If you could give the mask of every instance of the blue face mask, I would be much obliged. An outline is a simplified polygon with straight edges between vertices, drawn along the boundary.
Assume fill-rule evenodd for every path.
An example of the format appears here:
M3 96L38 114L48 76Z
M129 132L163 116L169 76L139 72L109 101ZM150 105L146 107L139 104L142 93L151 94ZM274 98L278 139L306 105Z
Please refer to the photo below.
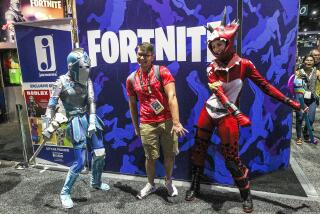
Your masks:
M73 80L80 83L81 84L86 85L88 80L90 68L91 64L90 59L88 55L83 49L77 48L78 49L74 49L68 56L67 60L69 71L70 74Z

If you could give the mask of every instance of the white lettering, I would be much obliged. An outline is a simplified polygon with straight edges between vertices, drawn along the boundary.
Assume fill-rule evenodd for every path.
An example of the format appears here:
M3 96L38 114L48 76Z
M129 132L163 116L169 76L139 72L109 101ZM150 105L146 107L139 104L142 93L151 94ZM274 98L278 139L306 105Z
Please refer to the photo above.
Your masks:
M155 29L155 37L156 55L156 59L159 60L164 60L163 54L163 50L166 54L168 62L169 61L174 61L175 59L175 33L174 26L167 26L167 38L162 28L159 28Z
M118 60L125 63L129 62L136 63L136 48L138 41L154 43L155 45L155 50L156 60L160 61L164 60L173 61L177 60L183 62L187 61L187 55L191 55L191 62L201 62L202 46L204 46L203 37L208 33L203 26L188 27L182 26L174 27L176 26L167 26L166 29L161 28L151 29L137 29L136 32L132 30L119 30L118 34L111 31L107 31L101 34L101 30L91 30L87 31L88 45L88 49L91 60L91 66L94 67L98 64L97 59L103 59L105 63L110 63L108 64L116 63ZM212 60L212 55L206 47L207 53L206 57L208 62Z
M89 31L87 32L88 44L88 50L91 62L91 66L93 67L97 66L97 61L96 54L101 52L101 50L100 45L96 44L96 39L100 39L101 34L100 30L92 30L94 31Z
M27 95L28 95L31 96L29 95L35 96L33 95L37 96L40 95L41 96L48 95L48 91L27 91Z
M177 61L186 61L186 27L182 26L184 27L177 27L177 42L176 46L177 52Z
M62 1L60 0L30 0L30 6L33 7L39 7L52 8L56 8L61 9L62 7Z
M128 55L129 57L131 62L136 62L136 53L135 49L138 43L136 34L131 30L123 30L119 31L120 44L121 62L128 62Z
M109 31L104 33L101 40L102 56L106 63L110 63L110 64L114 63L118 60L119 56L119 42L117 36L114 32Z
M201 37L202 35L206 35L206 30L204 27L200 26L196 27L187 28L187 36L190 37L191 37L192 57L192 62L201 62Z
M137 33L138 37L139 37L143 40L140 42L148 42L150 43L152 38L154 38L154 30L152 29L137 29Z

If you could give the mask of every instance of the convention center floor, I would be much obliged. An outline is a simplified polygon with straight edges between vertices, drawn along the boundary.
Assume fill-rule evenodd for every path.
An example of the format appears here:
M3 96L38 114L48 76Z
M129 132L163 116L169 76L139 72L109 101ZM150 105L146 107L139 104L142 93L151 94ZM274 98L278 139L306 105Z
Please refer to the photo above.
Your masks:
M201 185L201 194L197 200L188 203L184 199L185 193L189 186L189 182L175 181L179 191L179 196L172 198L168 197L162 180L157 180L157 191L143 200L139 200L135 197L138 192L145 184L147 178L104 173L103 180L111 185L111 189L106 192L92 190L89 186L90 175L85 173L81 175L74 188L72 196L76 206L69 211L62 208L59 199L59 194L65 178L66 172L48 170L29 167L23 170L18 170L14 167L17 162L22 160L22 151L15 147L21 147L21 141L16 142L15 138L19 138L18 123L13 123L4 125L0 124L0 213L48 213L167 213L242 213L241 203L238 190L232 187L216 185ZM291 148L290 167L252 180L252 191L254 203L254 213L320 213L320 146L307 143L296 145L293 137ZM319 139L319 122L317 123L315 136ZM319 108L317 114L317 122L319 119ZM291 135L295 136L295 130ZM10 144L4 143L10 141Z

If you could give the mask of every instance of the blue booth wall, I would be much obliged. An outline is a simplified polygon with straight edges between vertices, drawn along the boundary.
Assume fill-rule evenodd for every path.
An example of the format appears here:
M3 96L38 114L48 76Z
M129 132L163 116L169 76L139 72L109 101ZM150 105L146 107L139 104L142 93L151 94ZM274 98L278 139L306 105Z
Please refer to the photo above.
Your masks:
M242 41L242 57L250 59L265 78L276 87L285 94L289 96L288 90L286 86L289 78L294 71L296 54L296 43L298 27L298 19L299 1L279 0L270 2L263 0L253 1L248 0L243 2ZM251 176L267 173L289 165L292 116L292 110L288 107L278 102L274 99L263 94L261 90L250 81L248 81L241 97L246 102L242 102L241 109L250 116L253 125L248 129L241 129L240 148L241 155L251 172Z
M201 108L210 94L207 84L206 70L207 58L206 36L202 26L210 22L220 21L225 5L227 9L227 23L237 18L237 1L233 0L206 1L162 0L137 0L133 1L119 0L100 1L86 0L76 0L80 45L88 51L93 62L92 75L94 82L97 104L97 112L104 122L105 126L105 133L104 137L107 150L106 165L105 170L124 174L145 175L144 162L144 152L140 140L134 135L134 131L130 116L125 86L126 77L138 67L135 57L125 52L124 46L142 42L138 35L143 29L149 29L146 34L151 35L151 43L155 44L157 50L155 64L166 65L171 71L176 80L176 88L180 112L180 119L183 124L190 132L186 137L179 139L180 154L177 156L173 174L174 178L186 180L190 179L191 164L190 153L194 140L195 128ZM243 57L249 58L266 78L283 92L287 94L286 81L294 69L295 45L297 30L297 18L298 0L276 0L270 5L269 1L264 0L254 1L243 1L242 40L242 51ZM251 169L251 176L261 175L288 166L290 150L291 126L291 109L266 96L251 81L246 81L241 100L241 110L250 115L253 123L252 127L241 129L240 142L240 152L245 164ZM220 151L220 139L213 135L205 167L205 173L211 181L226 184L233 184L230 173L226 170L223 157ZM163 176L165 171L161 162L157 160L157 176ZM165 36L162 36L163 44L152 37L152 32L156 37L161 35L162 29ZM165 44L166 35L169 42Z

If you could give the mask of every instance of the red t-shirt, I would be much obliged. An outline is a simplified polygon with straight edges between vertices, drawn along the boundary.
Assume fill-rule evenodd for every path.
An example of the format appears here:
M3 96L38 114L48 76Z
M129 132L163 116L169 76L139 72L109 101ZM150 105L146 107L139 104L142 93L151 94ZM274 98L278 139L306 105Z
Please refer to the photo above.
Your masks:
M171 113L169 107L168 100L163 88L160 82L156 77L154 73L154 67L153 65L149 73L150 84L152 93L149 95L148 88L148 74L140 71L140 67L137 71L134 77L133 86L130 81L128 77L126 82L127 96L137 96L140 103L140 123L148 124L158 122L162 122L172 118ZM162 85L164 86L171 82L175 81L169 70L164 66L160 66L159 71L160 69L160 74L162 81ZM156 114L152 108L151 108L150 104L157 99L161 103L164 108L159 114ZM142 87L141 88L140 80L140 76L142 72Z

